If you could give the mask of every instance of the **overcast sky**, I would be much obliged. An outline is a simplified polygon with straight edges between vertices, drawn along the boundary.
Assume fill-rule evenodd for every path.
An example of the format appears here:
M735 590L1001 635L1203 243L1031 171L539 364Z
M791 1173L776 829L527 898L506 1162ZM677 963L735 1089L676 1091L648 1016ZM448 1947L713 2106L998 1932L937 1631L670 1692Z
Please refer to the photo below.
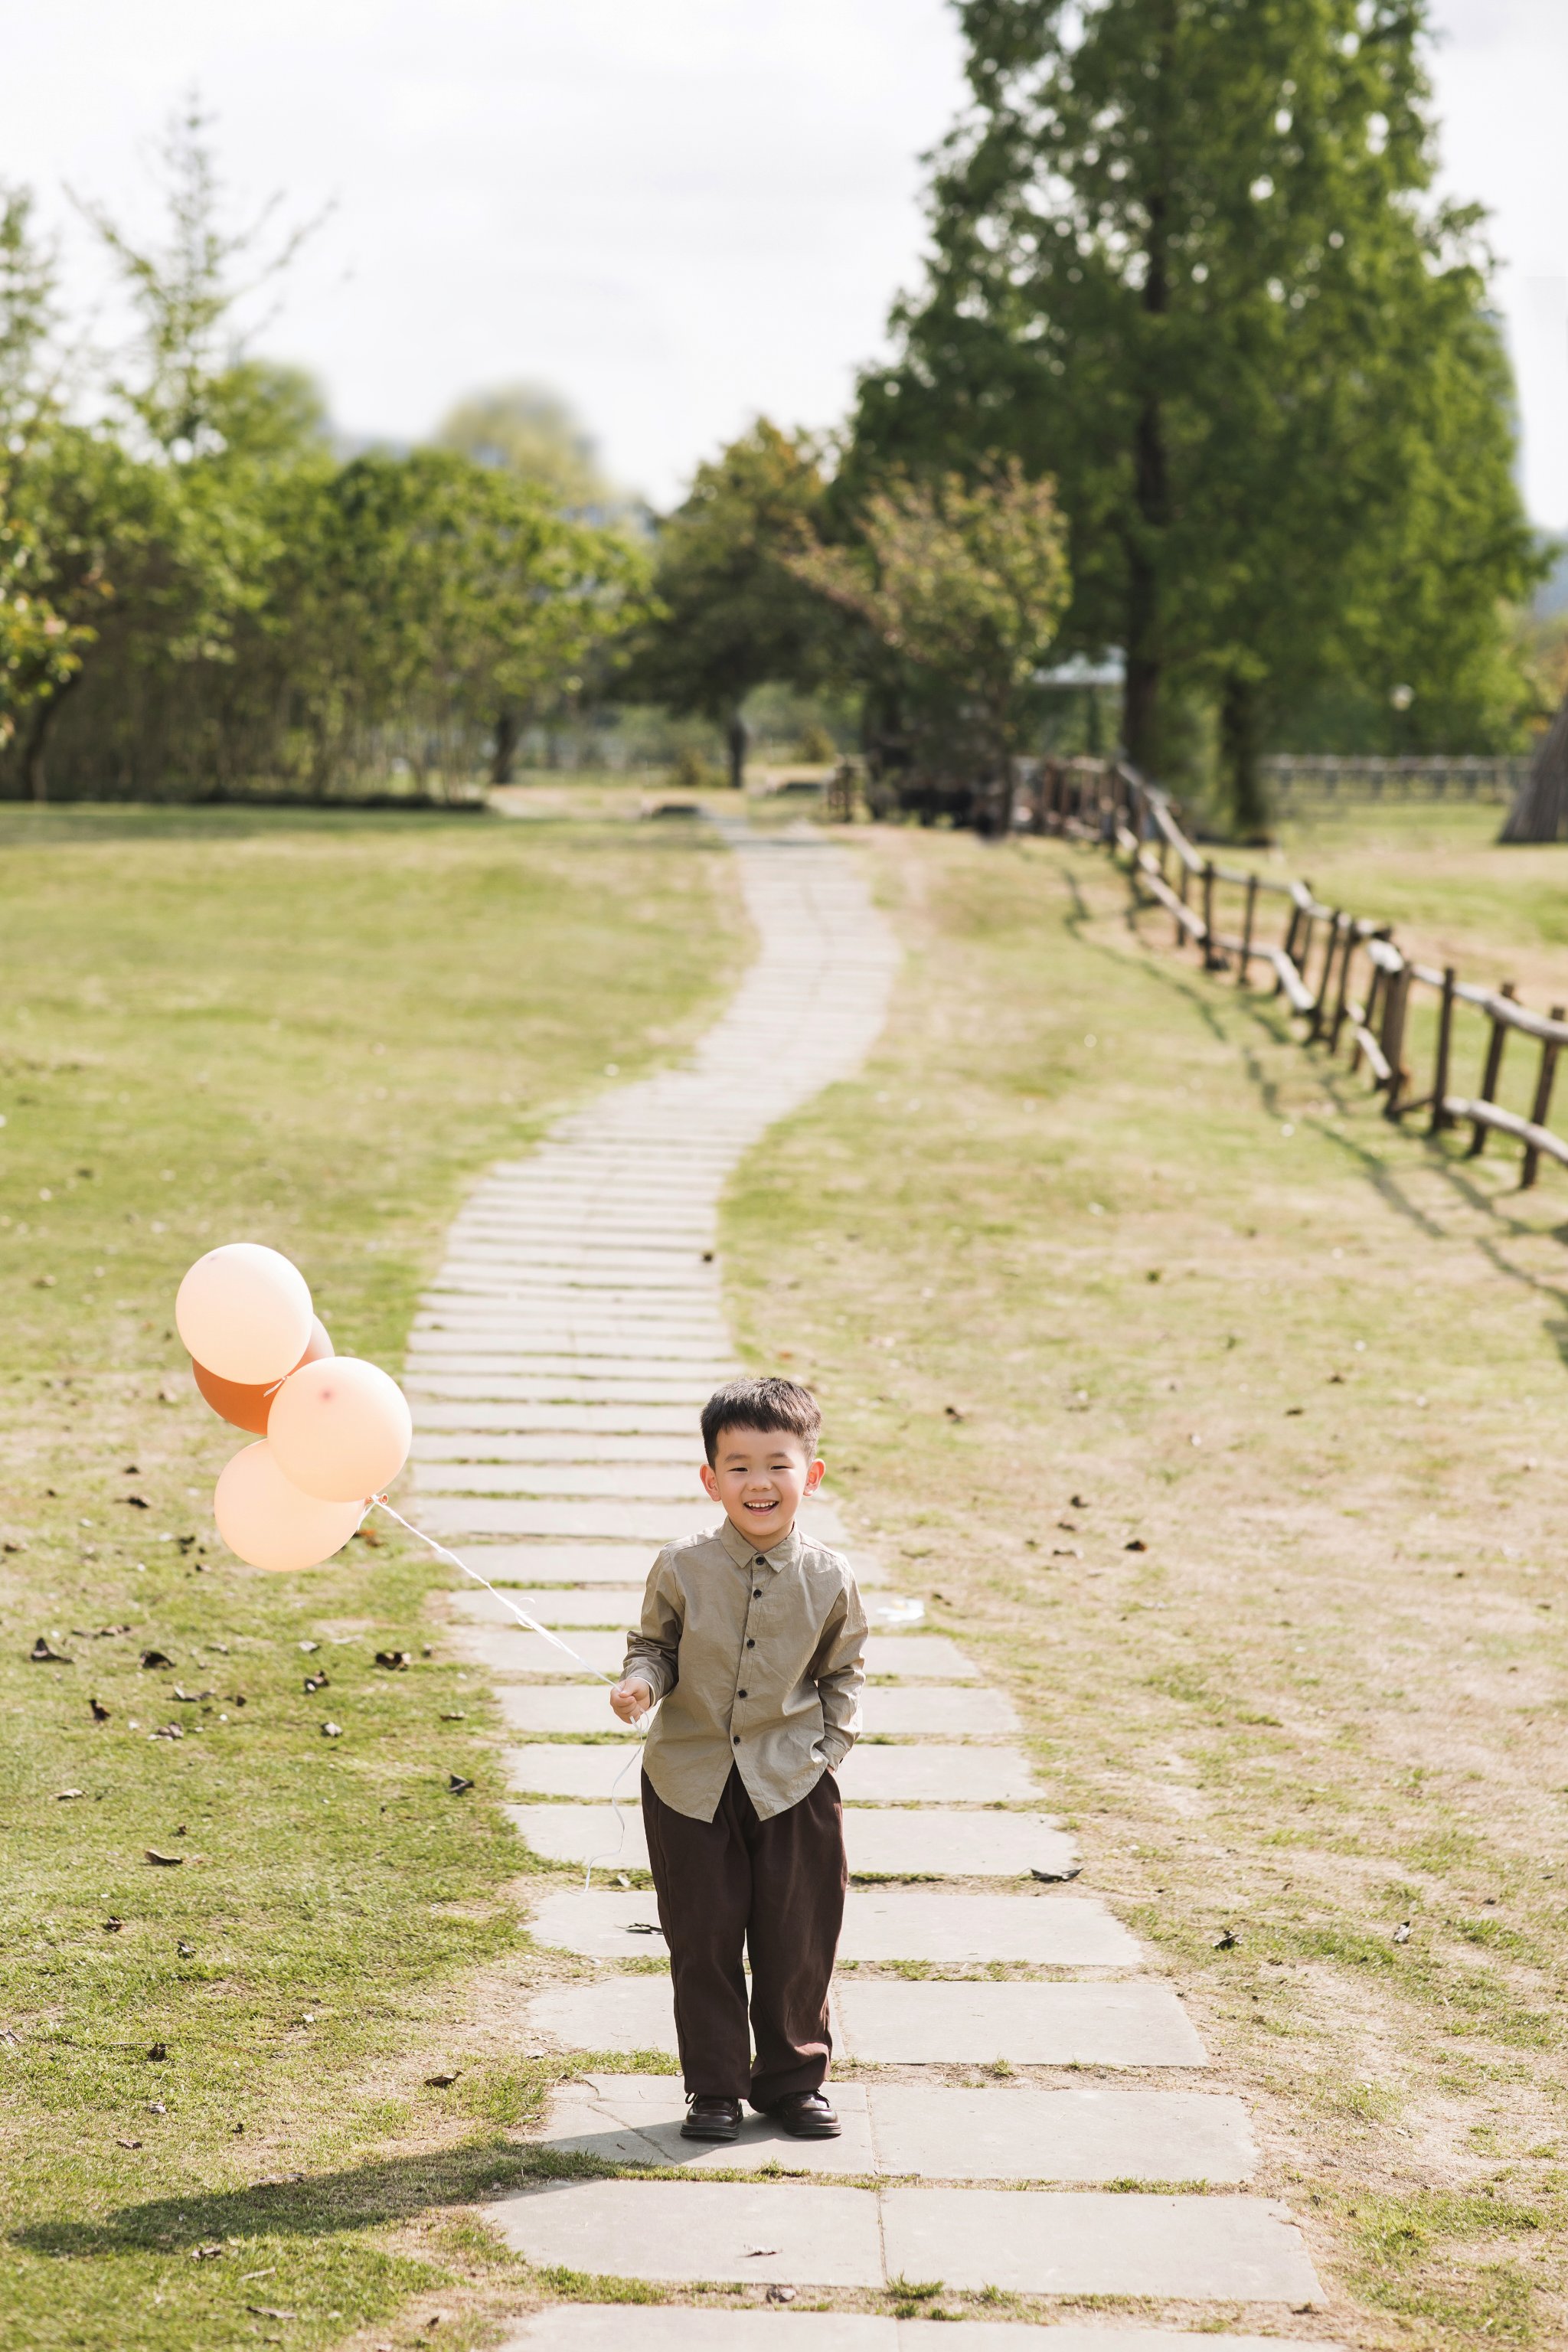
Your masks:
M882 347L889 299L918 274L923 152L942 132L959 102L958 45L944 0L0 0L0 175L30 183L65 231L79 286L91 282L85 241L59 198L63 182L142 226L153 219L144 151L180 93L195 85L218 117L223 163L237 189L258 198L282 188L294 217L333 205L266 335L267 347L317 372L340 425L353 433L418 437L464 389L525 377L556 385L580 411L616 478L665 503L698 462L763 410L784 422L826 425L844 415L857 365ZM1568 73L1568 0L1436 0L1446 38L1435 59L1448 186L1489 206L1525 422L1525 485L1533 516L1552 528L1568 527L1568 148L1561 126Z

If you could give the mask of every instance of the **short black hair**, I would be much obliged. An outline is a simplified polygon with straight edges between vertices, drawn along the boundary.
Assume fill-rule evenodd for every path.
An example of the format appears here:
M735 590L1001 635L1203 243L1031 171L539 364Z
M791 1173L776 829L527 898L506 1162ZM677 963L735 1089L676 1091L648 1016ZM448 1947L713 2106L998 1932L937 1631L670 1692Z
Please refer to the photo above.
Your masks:
M821 1410L808 1390L791 1380L771 1377L736 1379L715 1391L701 1412L701 1429L707 1462L713 1467L719 1437L725 1428L742 1428L763 1433L778 1432L793 1436L804 1444L808 1459L815 1458L822 1424Z

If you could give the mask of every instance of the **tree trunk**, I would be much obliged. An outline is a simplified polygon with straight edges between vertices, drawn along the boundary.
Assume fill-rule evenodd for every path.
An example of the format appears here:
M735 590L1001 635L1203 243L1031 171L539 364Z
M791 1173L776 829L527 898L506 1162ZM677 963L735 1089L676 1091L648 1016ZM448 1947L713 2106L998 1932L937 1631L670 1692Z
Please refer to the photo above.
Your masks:
M749 730L738 707L731 713L724 727L729 783L733 790L743 790L745 760L749 740Z
M1260 764L1260 728L1257 681L1234 671L1223 682L1220 710L1221 762L1234 824L1238 838L1255 845L1267 838L1269 814Z
M62 704L85 673L79 668L51 692L37 702L25 749L23 763L25 792L36 803L46 803L48 798L46 755L48 740Z
M501 708L495 723L495 749L491 764L490 782L493 786L509 785L512 780L520 731L518 713L513 707L507 705Z
M1566 698L1534 754L1530 772L1515 800L1499 836L1502 844L1553 842L1563 836L1568 816L1568 701Z

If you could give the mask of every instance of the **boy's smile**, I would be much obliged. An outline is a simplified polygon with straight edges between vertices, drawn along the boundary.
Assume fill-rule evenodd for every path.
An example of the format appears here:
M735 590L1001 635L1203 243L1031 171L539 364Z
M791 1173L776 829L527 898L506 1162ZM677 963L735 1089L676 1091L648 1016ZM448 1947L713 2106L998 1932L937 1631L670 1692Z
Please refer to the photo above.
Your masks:
M816 1491L825 1473L824 1462L810 1457L801 1441L789 1433L735 1426L719 1432L713 1464L700 1465L701 1482L711 1499L721 1505L730 1522L758 1549L765 1550L789 1535L804 1496Z

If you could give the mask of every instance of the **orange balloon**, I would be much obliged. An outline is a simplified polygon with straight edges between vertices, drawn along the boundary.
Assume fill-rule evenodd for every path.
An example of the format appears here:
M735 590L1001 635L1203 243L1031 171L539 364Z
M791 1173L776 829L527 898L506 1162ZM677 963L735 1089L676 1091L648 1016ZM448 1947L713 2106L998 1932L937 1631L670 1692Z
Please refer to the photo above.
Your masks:
M282 1384L281 1380L263 1385L248 1385L224 1380L198 1362L193 1362L193 1374L201 1395L219 1415L233 1425L265 1437L272 1402ZM333 1344L319 1318L312 1316L310 1335L304 1352L291 1371L300 1370L303 1365L334 1356Z

